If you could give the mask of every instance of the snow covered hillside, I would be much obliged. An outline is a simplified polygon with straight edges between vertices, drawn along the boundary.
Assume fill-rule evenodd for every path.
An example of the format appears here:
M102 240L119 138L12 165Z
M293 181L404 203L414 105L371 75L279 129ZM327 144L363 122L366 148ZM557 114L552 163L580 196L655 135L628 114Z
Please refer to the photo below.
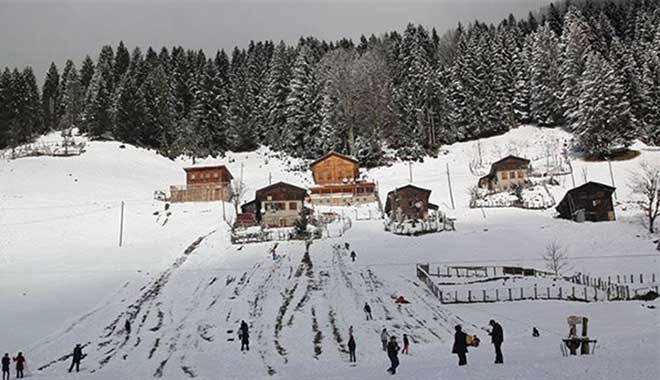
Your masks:
M641 161L660 162L660 152L638 144L641 155L633 160L611 163L617 188L617 222L580 224L553 218L554 210L470 209L470 191L481 174L475 160L480 148L483 167L511 152L539 162L550 162L569 135L561 131L522 126L502 136L449 146L437 158L410 165L403 162L369 171L367 175L377 181L382 199L390 189L408 183L411 169L415 184L432 190L431 200L456 219L456 230L412 238L385 233L381 220L355 221L344 236L313 242L307 260L303 242L281 242L276 249L281 259L271 259L272 242L232 247L220 203L172 204L169 217L152 193L184 182L183 169L190 161L171 161L152 152L112 142L89 142L83 156L65 158L39 157L0 162L0 295L3 305L0 323L0 350L26 353L31 376L41 379L68 378L69 353L77 342L85 345L86 356L78 379L152 378L305 379L312 377L381 379L388 360L381 349L378 335L383 326L400 338L406 332L413 342L410 356L402 357L400 375L419 378L520 379L603 378L649 379L648 374L658 373L660 342L658 304L638 302L578 303L551 301L442 306L415 276L416 263L444 263L486 265L517 265L545 269L541 257L548 242L557 240L566 248L573 270L601 276L660 272L660 259L639 210L632 205L626 179ZM201 161L227 164L235 178L244 177L250 200L257 188L281 180L303 185L311 184L311 173L290 170L301 162L280 159L266 150ZM591 336L599 340L596 356L561 358L559 340L567 331L566 316L574 314L589 316ZM468 368L458 368L450 351L455 323L482 337L482 346L470 352ZM608 163L572 160L576 186L588 180L611 184ZM500 321L505 328L505 366L494 368L485 328L490 318ZM251 351L241 354L236 331L242 319L250 324ZM346 344L350 325L357 340L358 366L349 365ZM573 185L571 175L560 176L553 195L557 201ZM120 202L125 201L124 245L118 248ZM365 321L362 307L367 301L373 309L374 321ZM446 165L451 175L455 210L451 206ZM412 303L397 306L391 297L403 295ZM532 325L541 329L541 339L531 339ZM346 207L340 211L352 219L355 211ZM357 262L350 262L349 250L357 252ZM131 332L124 331L124 321L131 320ZM232 218L232 208L228 203L224 209Z

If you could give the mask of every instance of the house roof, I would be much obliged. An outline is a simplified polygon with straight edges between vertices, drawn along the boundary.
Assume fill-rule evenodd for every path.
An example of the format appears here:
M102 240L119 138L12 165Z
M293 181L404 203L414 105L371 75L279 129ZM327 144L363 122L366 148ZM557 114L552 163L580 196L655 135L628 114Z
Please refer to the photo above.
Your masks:
M491 164L493 165L490 166L496 166L496 165L508 160L518 161L521 163L525 164L529 164L530 162L530 160L516 156L512 155L509 155L505 157Z
M393 194L399 191L409 188L417 190L422 192L431 193L432 191L428 189L426 189L410 184L404 186L396 188L395 189L388 192L388 197L392 194Z
M210 165L206 166L193 166L184 168L185 173L186 172L201 171L215 169L219 169L227 173L230 179L233 179L233 177L228 169L225 165Z
M350 156L339 153L334 151L331 151L321 157L310 164L310 167L314 167L315 165L331 156L336 156L343 159L348 160L357 164L360 162L356 159Z
M601 189L610 193L615 192L616 188L608 185L597 182L590 181L580 186L574 188L567 191L567 195L570 194L586 190L591 187L595 187Z
M286 187L299 191L306 193L307 193L307 189L294 185L281 181L276 183L275 183L265 187L261 188L256 191L257 194L263 193L278 187Z

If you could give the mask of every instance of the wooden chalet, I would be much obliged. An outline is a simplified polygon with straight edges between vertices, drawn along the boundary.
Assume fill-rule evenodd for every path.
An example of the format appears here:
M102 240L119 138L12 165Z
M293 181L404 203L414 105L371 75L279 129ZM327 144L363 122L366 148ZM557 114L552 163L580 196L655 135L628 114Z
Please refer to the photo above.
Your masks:
M256 191L254 200L245 204L241 208L242 214L250 214L254 215L256 221L268 227L289 227L293 226L304 206L304 202L307 195L307 190L303 188L283 182L279 182L260 189Z
M479 179L478 183L478 187L496 191L505 191L510 190L528 183L530 164L530 160L510 155L492 164L489 174Z
M196 166L184 168L186 175L186 186L170 186L170 196L168 200L174 202L213 201L229 201L232 196L231 182L233 177L225 165L217 165L215 166Z
M391 220L401 221L406 220L424 220L428 218L429 214L429 210L437 210L439 206L429 203L429 198L432 191L412 185L407 185L391 191L387 194L385 209L385 213L389 216Z
M376 201L376 183L360 180L359 167L359 163L355 158L332 151L314 161L311 166L314 181L316 185L311 188L310 200L314 204L343 205L349 205L359 203L364 203Z
M589 182L577 187L569 190L556 208L560 218L572 220L577 222L590 221L594 222L605 221L615 221L615 215L612 197L615 188L601 183L593 182Z

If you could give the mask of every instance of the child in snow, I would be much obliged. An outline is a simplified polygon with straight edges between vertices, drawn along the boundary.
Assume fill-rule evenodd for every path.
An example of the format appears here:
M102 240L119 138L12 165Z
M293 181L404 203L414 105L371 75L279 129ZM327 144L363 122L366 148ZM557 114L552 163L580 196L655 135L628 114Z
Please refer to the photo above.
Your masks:
M409 339L406 333L403 336L403 347L402 354L409 354Z

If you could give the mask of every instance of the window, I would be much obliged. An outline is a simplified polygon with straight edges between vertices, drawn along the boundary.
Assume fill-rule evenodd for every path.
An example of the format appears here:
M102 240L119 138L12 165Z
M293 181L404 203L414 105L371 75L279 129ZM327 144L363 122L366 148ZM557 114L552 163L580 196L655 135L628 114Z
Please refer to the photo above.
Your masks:
M516 173L515 171L511 171L510 174L510 179L515 179L516 177Z
M219 177L219 173L215 172L213 175L214 178L218 178Z
M192 180L196 179L196 175L195 174L191 174L191 180Z
M508 173L506 172L502 172L501 175L501 179L504 180L508 179Z
M295 202L289 202L289 210L297 210L297 203Z
M518 178L525 178L525 176L526 176L524 171L518 171Z

